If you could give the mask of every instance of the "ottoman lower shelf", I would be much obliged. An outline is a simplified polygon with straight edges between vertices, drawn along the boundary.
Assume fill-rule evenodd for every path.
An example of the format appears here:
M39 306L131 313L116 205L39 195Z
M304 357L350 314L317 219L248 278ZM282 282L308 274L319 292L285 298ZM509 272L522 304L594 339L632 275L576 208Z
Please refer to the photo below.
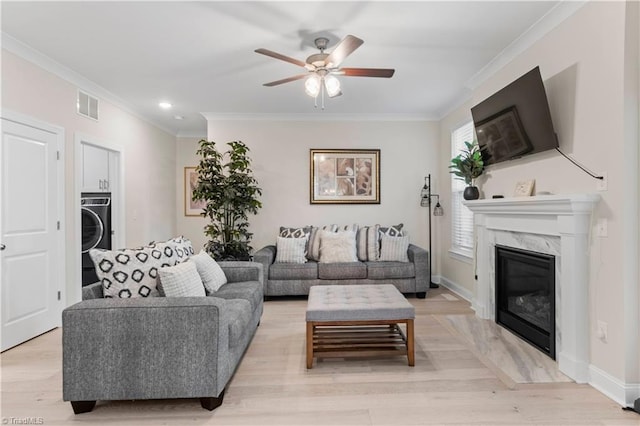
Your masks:
M399 320L331 321L307 321L307 368L312 368L314 357L321 358L338 358L372 356L394 356L407 355L409 366L414 366L415 362L414 355L414 340L413 319L397 319ZM406 326L406 337L400 326L403 322Z

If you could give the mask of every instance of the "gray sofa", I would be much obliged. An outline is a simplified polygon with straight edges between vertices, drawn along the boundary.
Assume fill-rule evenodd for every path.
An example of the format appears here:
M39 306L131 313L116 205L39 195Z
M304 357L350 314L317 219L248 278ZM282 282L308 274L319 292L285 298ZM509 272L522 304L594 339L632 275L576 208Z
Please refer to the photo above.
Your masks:
M168 399L173 398L199 398L203 408L212 410L222 403L225 388L237 367L258 326L263 309L263 269L258 262L219 262L229 282L209 297L162 297L119 299L102 299L102 286L98 283L83 288L83 301L63 310L63 399L70 402L76 414L92 410L98 400Z
M269 245L257 251L254 255L254 261L262 264L265 278L264 296L308 295L310 287L317 285L373 284L377 283L394 284L401 293L415 293L418 298L425 298L429 285L429 259L427 251L410 243L408 250L409 262L384 262L380 261L366 262L334 263L319 263L312 260L302 264L290 263L274 263L276 256L276 245Z

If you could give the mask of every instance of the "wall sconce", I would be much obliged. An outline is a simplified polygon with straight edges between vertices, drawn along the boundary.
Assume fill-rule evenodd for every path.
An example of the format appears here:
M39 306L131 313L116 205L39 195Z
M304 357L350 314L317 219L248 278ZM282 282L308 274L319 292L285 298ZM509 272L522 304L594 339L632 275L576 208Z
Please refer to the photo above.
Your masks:
M420 206L429 208L429 222L428 220L429 228L429 288L439 288L439 285L432 281L432 232L431 209L432 197L436 197L436 203L433 212L434 216L444 216L444 211L439 201L439 194L431 194L431 175L429 174L425 179L425 183L421 190L421 199Z

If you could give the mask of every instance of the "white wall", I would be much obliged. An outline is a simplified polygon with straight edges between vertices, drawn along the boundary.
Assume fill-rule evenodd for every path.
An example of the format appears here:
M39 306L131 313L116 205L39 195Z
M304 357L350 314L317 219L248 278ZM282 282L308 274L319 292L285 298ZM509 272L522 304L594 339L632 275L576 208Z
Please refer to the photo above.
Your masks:
M628 374L625 327L637 327L637 323L625 325L624 298L629 286L638 286L638 282L631 282L637 275L623 273L626 266L639 259L630 259L622 250L628 240L633 239L637 248L637 222L634 236L625 225L625 213L634 202L637 206L637 186L628 184L631 175L631 182L637 182L639 171L623 167L624 154L633 142L625 138L624 126L625 108L625 2L594 2L586 5L575 14L509 63L475 89L471 101L442 120L441 139L443 154L449 145L449 131L451 126L470 116L469 108L536 66L540 67L561 149L595 172L608 174L608 190L601 193L602 199L595 213L594 221L603 218L608 221L608 238L597 237L592 233L590 248L590 271L589 294L590 298L591 360L594 373L601 374L599 387L624 388L627 384L640 382L637 373ZM495 194L512 195L515 184L519 180L536 179L536 191L547 191L557 194L597 192L597 182L554 151L550 151L490 167L479 181L481 192L487 198ZM470 291L474 290L473 268L448 257L443 263L443 275L453 279ZM606 343L596 337L597 320L608 323L608 339ZM442 253L449 249L448 240L443 237ZM442 170L441 179L446 178L446 171ZM635 102L637 108L638 94L636 89ZM451 155L444 155L443 160L448 160ZM635 59L637 67L638 58L636 49ZM634 21L637 27L637 12Z
M402 222L410 234L411 241L423 247L428 246L427 209L420 207L420 191L427 173L438 174L438 123L423 121L230 121L209 121L208 138L217 142L226 150L226 141L241 140L250 148L254 174L263 190L262 201L263 207L256 216L250 219L250 229L254 234L252 245L256 250L268 244L274 244L280 226L320 225L329 223L346 224L396 224ZM310 152L311 148L380 149L381 205L310 205L309 198ZM176 173L182 183L182 167L198 164L196 155L197 139L179 139ZM186 218L178 214L178 231L199 245L204 243L202 229L206 222L200 218ZM177 196L182 203L182 191Z
M68 303L75 302L74 297L77 293L81 265L77 265L75 253L81 249L77 245L78 238L73 223L79 205L75 205L75 194L80 192L80 182L75 181L74 135L78 132L91 137L123 148L124 171L126 246L136 246L154 240L168 239L175 234L175 141L175 137L128 113L104 100L100 101L100 118L98 122L78 115L75 110L77 89L75 85L12 53L2 49L2 108L17 112L48 123L63 127L65 131L65 182L66 186L65 203L66 216L64 222L67 255L66 274L67 283L66 294Z

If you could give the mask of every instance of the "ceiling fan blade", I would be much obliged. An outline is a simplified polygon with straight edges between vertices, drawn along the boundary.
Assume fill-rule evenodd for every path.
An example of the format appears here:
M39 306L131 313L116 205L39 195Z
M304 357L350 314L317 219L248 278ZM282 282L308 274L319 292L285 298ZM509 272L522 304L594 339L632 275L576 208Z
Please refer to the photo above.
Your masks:
M325 60L326 67L338 67L341 62L361 45L365 42L364 41L352 35L348 35L338 43L333 50Z
M373 77L390 78L394 75L395 69L367 68L341 68L334 73L337 74L346 76L367 77Z
M282 84L298 80L304 78L308 76L308 74L302 74L298 75L283 79L266 83L263 84L263 86L271 87Z
M255 52L277 59L282 60L306 68L308 64L304 62L272 51L263 48L255 49Z

